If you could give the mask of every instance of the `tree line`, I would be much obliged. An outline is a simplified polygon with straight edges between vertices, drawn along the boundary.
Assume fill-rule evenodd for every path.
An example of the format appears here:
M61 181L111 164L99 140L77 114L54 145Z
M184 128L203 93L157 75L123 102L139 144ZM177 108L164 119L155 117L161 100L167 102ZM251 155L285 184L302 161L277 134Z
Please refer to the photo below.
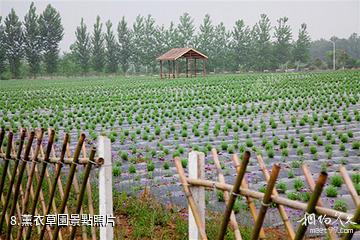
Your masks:
M306 23L300 24L296 39L288 22L287 16L278 19L275 26L272 26L269 17L265 14L261 14L257 23L253 26L249 26L241 19L237 20L231 29L227 29L223 23L214 24L211 18L207 13L197 30L193 19L187 12L180 16L178 23L170 22L169 26L157 25L153 16L137 16L133 24L129 25L124 17L115 25L110 21L102 22L98 15L91 29L86 25L82 19L75 32L76 40L70 47L70 52L59 55L59 45L64 35L64 29L62 25L60 13L49 4L43 12L38 15L33 2L30 7L22 22L13 8L3 21L0 16L0 77L5 78L18 78L23 76L54 75L66 75L115 73L157 73L159 69L155 58L174 47L194 47L210 57L207 66L208 71L218 72L231 71L258 71L315 66L321 68L330 64L326 59L330 58L328 51L315 59L310 57L314 52L313 44L318 42L311 42ZM340 52L342 65L347 67L360 66L360 62L355 60L360 58L360 49L350 50L354 53L349 54L344 50ZM360 37L355 34L349 37L353 40L360 41Z

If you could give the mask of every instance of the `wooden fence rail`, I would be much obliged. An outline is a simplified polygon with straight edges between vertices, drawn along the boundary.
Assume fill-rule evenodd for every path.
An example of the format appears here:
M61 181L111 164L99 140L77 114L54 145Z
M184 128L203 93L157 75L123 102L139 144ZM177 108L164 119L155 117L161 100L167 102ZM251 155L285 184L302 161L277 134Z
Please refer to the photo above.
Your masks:
M0 188L0 239L4 238L8 240L35 239L74 239L77 235L86 240L107 239L113 239L112 228L103 225L103 219L98 220L98 226L94 225L96 215L98 218L107 217L113 222L112 211L112 194L99 194L99 199L94 199L101 205L106 203L107 209L99 208L99 212L95 212L93 193L94 189L90 186L90 180L96 181L95 174L91 174L95 169L99 169L99 179L111 179L111 147L109 141L106 137L99 137L98 145L103 147L91 146L88 154L86 146L85 134L81 134L73 153L70 147L70 136L66 133L59 149L55 141L55 131L51 128L46 135L43 128L28 132L22 128L20 132L20 137L16 138L11 130L6 134L4 129L0 129L0 165L1 169ZM112 187L111 181L106 183L99 181L98 190L102 193ZM101 236L101 232L107 232L107 237ZM60 227L60 219L64 221ZM33 226L37 231L32 231ZM96 230L100 228L100 234ZM65 180L66 186L62 185ZM98 151L98 157L95 156Z
M279 196L275 188L276 180L281 168L279 164L275 163L270 174L260 155L256 156L260 168L263 173L267 186L265 193L260 192L249 189L245 176L247 163L250 161L250 152L243 153L243 160L239 162L237 155L233 155L233 161L237 174L234 185L225 184L225 179L222 173L220 160L218 156L217 151L213 149L212 154L219 181L210 181L205 179L203 173L201 178L195 176L190 172L204 172L204 165L191 163L203 157L203 153L192 151L189 155L189 177L186 177L185 172L178 157L174 159L179 178L189 204L191 211L191 216L195 218L195 224L189 226L189 239L207 239L206 230L204 224L205 220L201 213L205 211L205 200L195 198L194 190L200 187L213 190L216 189L223 191L226 207L219 233L218 239L224 239L226 232L228 223L230 222L231 229L234 233L235 239L241 239L241 237L233 210L233 204L238 196L244 196L254 222L254 226L251 237L252 240L265 239L265 234L262 228L267 209L271 204L275 204L278 210L288 236L286 238L299 240L304 238L307 228L306 224L300 224L295 232L285 210L285 206L290 208L304 211L304 213L309 214L325 215L330 218L353 222L346 227L351 230L339 237L332 229L332 225L328 223L324 224L328 232L329 239L352 239L360 222L360 199L344 166L341 166L339 170L349 191L355 205L356 209L354 214L347 213L324 207L320 197L327 179L327 172L321 172L316 182L313 179L310 171L306 164L302 165L302 169L311 192L310 198L308 203L292 200ZM261 204L259 211L256 210L253 199L260 200ZM357 224L357 228L353 223Z

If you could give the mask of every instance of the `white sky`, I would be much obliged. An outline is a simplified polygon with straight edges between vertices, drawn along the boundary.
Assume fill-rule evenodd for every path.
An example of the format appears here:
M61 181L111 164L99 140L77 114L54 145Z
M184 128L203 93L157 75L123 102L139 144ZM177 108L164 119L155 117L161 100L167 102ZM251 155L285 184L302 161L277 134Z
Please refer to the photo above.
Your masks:
M216 24L222 21L228 29L232 27L237 19L243 19L245 23L251 26L255 24L259 19L261 13L266 13L271 20L273 25L277 24L275 20L286 15L289 19L289 23L293 30L294 37L296 37L300 24L304 22L308 24L308 30L313 40L323 38L327 39L334 35L341 38L347 38L352 32L360 33L360 0L327 1L323 0L313 1L308 0L302 1L286 0L288 1L273 1L269 0L255 1L243 1L239 0L227 1L207 1L203 0L191 1L180 1L176 0L160 1L145 0L139 1L110 0L104 1L99 0L91 1L79 0L75 1L66 0L34 1L39 14L49 2L61 13L62 21L65 31L64 38L60 45L62 51L68 51L70 44L74 42L75 36L75 29L79 24L82 16L91 31L97 14L104 22L110 19L116 27L123 15L131 25L138 14L145 15L151 14L156 20L156 24L168 26L171 21L178 22L178 17L186 11L192 16L197 27L200 25L205 14L209 13L214 24ZM4 18L13 7L22 20L28 10L31 1L21 0L0 0L0 15Z

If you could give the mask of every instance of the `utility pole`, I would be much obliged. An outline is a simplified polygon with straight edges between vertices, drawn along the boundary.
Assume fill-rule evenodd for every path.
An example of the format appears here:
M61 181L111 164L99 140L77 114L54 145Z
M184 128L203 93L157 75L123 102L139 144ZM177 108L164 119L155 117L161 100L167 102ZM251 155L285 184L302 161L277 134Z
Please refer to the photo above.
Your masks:
M334 41L330 40L332 42L333 46L333 70L335 71L336 70L336 66L335 53L335 39Z

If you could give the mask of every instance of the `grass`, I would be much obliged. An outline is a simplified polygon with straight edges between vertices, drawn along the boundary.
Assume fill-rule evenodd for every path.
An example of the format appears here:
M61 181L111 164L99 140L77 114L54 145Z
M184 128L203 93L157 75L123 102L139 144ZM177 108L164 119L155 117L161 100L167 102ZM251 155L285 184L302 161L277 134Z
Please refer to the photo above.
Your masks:
M125 193L115 192L114 199L114 204L115 214L119 221L115 230L116 239L187 239L188 237L187 219L185 209L179 209L161 204L151 196L141 195L139 197L129 196ZM221 217L219 214L211 212L207 212L206 228L206 232L209 239L216 239L221 221ZM251 228L240 226L241 233L244 240L250 239ZM230 229L228 229L226 239L234 239L234 235ZM238 203L239 211L240 209L240 203Z

